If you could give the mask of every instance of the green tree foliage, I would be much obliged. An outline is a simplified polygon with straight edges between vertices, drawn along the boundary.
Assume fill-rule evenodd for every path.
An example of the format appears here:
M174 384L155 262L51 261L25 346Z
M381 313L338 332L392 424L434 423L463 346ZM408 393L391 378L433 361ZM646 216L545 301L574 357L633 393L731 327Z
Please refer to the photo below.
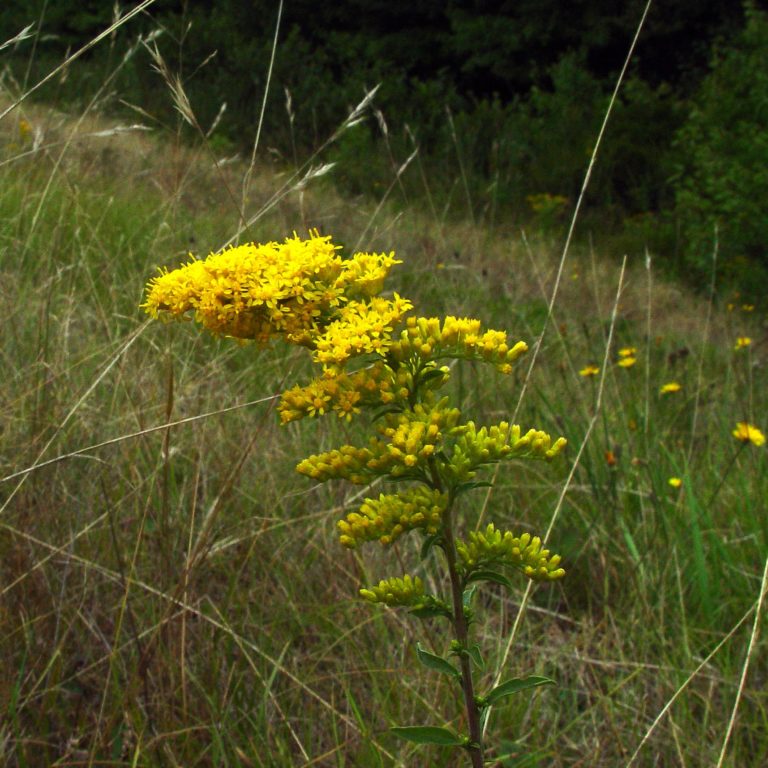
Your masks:
M341 0L332 3L285 0L260 146L288 160L322 144L370 88L381 83L375 102L380 117L345 133L324 159L337 160L336 181L355 194L381 191L392 184L394 171L416 147L435 202L522 218L532 215L528 200L533 195L575 201L608 100L645 5L645 0L628 0L620 6L600 0ZM765 64L760 13L751 11L749 29L741 36L745 18L743 0L680 0L654 3L638 43L629 76L619 96L591 183L586 205L605 222L641 221L678 207L686 240L687 265L704 263L715 219L721 224L721 246L732 245L727 261L733 272L740 260L761 260L757 227L763 139L759 124ZM46 98L89 99L138 35L161 29L156 44L171 71L179 75L201 126L208 130L225 102L227 107L217 131L224 144L249 150L261 111L279 5L277 0L160 0L87 55L42 95ZM9 54L21 76L35 78L113 21L116 7L100 0L5 0L0 11L0 41L34 21L41 35ZM176 124L173 102L147 51L139 49L110 88L166 124ZM407 173L397 185L409 195L424 194L422 176ZM457 194L459 176L469 185L469 195ZM713 45L718 52L709 74Z
M710 269L715 231L717 227L721 274L729 282L736 281L753 290L768 277L768 220L765 215L765 201L768 197L768 14L751 7L744 31L730 44L716 49L711 69L694 98L688 118L676 137L678 165L674 181L677 209L685 242L683 253L686 265L704 280Z

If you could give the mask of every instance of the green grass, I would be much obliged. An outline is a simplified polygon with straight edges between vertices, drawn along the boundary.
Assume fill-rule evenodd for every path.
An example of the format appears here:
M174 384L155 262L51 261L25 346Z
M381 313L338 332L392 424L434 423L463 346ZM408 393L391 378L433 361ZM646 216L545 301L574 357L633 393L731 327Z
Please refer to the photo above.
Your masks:
M0 388L0 574L0 702L0 755L5 765L246 766L459 766L462 759L447 751L418 751L387 733L391 724L448 724L458 709L450 684L414 664L417 638L439 650L438 627L391 611L373 611L355 597L358 587L405 568L426 577L414 536L385 553L373 547L353 555L336 544L335 523L360 490L337 484L317 487L293 471L299 458L365 435L367 425L327 419L278 427L272 396L309 375L308 361L295 352L218 342L188 325L147 324L137 305L154 270L220 247L238 228L243 165L213 169L208 152L133 133L90 139L70 118L30 106L24 117L51 141L76 137L68 147L30 153L12 112L0 125L0 293L5 321ZM643 253L630 254L606 366L603 362L620 271L613 254L577 250L569 257L552 317L547 310L559 257L557 232L538 237L445 220L393 199L377 212L338 196L327 181L288 193L240 238L277 239L315 225L349 248L395 251L404 263L393 276L394 288L412 298L422 313L473 315L530 342L545 334L521 402L530 356L507 379L467 366L454 376L455 394L470 417L486 424L507 417L569 438L567 458L551 466L504 465L488 498L483 490L464 504L467 528L482 518L516 529L545 530L562 495L551 540L569 572L562 582L533 591L521 629L506 648L525 588L511 601L492 587L483 594L479 631L491 673L505 659L504 677L543 673L559 683L494 711L488 738L497 766L624 766L648 734L634 765L716 765L739 688L768 544L766 448L740 447L730 433L738 420L767 428L765 305L750 312L709 304L674 285L648 280ZM761 765L768 755L765 642L757 639L723 766ZM278 171L258 167L245 209L258 210L284 182ZM599 381L577 374L590 361L605 368L603 399L594 412ZM614 364L619 346L637 346L637 364L625 371ZM570 484L565 484L595 412L597 418ZM754 338L749 350L732 351L737 334ZM673 379L683 391L662 397L658 388Z

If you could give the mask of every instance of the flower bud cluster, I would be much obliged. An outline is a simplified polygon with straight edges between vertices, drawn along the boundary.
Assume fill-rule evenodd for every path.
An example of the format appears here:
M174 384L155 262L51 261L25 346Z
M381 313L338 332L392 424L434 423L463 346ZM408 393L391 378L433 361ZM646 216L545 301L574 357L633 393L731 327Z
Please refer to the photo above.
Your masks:
M384 426L378 429L387 440L388 455L405 468L421 467L427 459L435 454L446 431L451 432L457 425L461 415L459 409L448 407L448 398L443 398L435 403L418 403L410 409L387 415Z
M554 581L566 575L564 569L560 567L561 557L541 547L541 538L525 533L516 538L510 531L502 533L491 522L484 531L470 532L469 542L457 541L456 547L463 570L468 573L493 565L508 565L517 568L534 581Z
M405 575L401 578L395 577L380 581L378 585L360 590L360 595L366 600L373 603L383 603L390 606L415 606L425 601L424 585L421 578Z
M560 437L553 444L550 436L543 431L532 429L522 436L520 427L504 421L497 425L478 429L474 423L470 421L465 426L453 449L447 468L450 475L456 481L462 482L472 479L475 475L475 470L481 465L498 461L504 458L529 458L551 460L564 448L567 442L564 438Z
M510 347L506 332L495 330L483 330L481 322L475 319L446 316L441 325L440 318L408 317L405 330L401 332L399 339L390 345L390 357L397 362L418 359L428 361L444 357L480 360L494 364L501 373L511 373L512 363L529 348L522 340Z
M358 512L353 512L337 523L340 534L340 544L351 549L364 542L377 540L384 545L390 544L405 532L415 529L422 529L428 534L435 534L439 529L443 513L448 505L448 496L424 486L420 486L397 494L381 494L378 499L365 499Z
M354 484L367 484L374 474L371 470L369 465L377 466L386 448L381 442L374 438L370 442L370 448L360 448L350 445L344 445L340 448L319 454L311 455L300 462L296 468L298 472L320 482L343 478Z
M396 381L390 369L385 366L383 362L378 362L369 367L350 374L343 371L336 373L329 372L305 386L297 386L283 392L278 410L283 423L298 420L306 416L314 417L333 411L341 418L349 419L360 412L361 407L374 407L393 403L396 398L394 392Z
M284 243L248 244L232 247L201 260L192 257L188 263L172 271L161 270L161 274L150 281L142 308L153 317L185 319L190 312L197 321L214 334L264 342L281 335L289 342L311 347L336 320L358 334L350 349L370 351L376 348L378 326L385 335L410 307L410 303L398 297L391 302L370 300L382 289L384 279L393 265L399 263L392 254L355 254L349 259L343 260L329 238L313 232L309 239L287 238ZM366 341L361 340L367 327L373 335Z

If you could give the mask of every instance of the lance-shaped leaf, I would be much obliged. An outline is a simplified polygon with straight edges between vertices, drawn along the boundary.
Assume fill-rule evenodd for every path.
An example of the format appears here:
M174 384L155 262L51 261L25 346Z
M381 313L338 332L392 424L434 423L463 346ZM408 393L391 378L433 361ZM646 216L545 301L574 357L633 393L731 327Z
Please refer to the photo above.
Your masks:
M462 598L463 607L465 612L471 609L471 603L477 588L476 583L464 590Z
M555 685L555 680L541 676L530 676L525 678L517 678L506 681L502 683L489 692L485 698L487 705L492 706L504 698L524 690L544 685Z
M509 589L514 589L514 586L510 579L504 575L495 571L489 570L479 570L471 573L467 579L469 582L476 581L488 581L497 583Z
M460 674L459 670L452 664L444 658L431 653L422 648L421 644L417 644L417 655L420 662L425 666L436 671L459 678Z
M434 726L404 726L400 727L394 727L390 729L395 735L403 739L420 744L431 744L443 746L464 746L467 740L445 728Z
M423 560L427 558L432 547L438 545L442 542L442 533L435 533L427 536L422 545L420 553L420 558Z
M437 617L444 617L449 619L453 618L452 612L443 604L439 601L433 602L426 602L413 608L409 613L421 619Z
M493 487L492 483L485 481L469 481L458 484L453 491L456 496L478 488L488 488Z
M474 643L473 645L467 648L466 652L469 657L479 669L484 669L484 661L481 654L480 647L478 643Z

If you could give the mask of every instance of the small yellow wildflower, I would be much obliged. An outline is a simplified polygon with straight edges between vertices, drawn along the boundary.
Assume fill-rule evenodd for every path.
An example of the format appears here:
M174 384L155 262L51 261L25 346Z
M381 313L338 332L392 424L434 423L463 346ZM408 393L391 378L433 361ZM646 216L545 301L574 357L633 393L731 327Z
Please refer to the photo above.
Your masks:
M734 350L740 350L747 347L751 345L752 341L750 337L742 336L744 337L737 337L735 347L734 345Z
M621 358L617 363L620 367L625 368L629 368L635 365L637 361L635 357L630 356L626 356Z
M663 385L660 389L660 394L663 395L667 394L676 393L682 389L682 385L677 382L670 382Z
M599 367L593 364L589 364L583 368L579 371L579 375L583 377L591 377L595 376L599 373L600 369Z
M633 357L637 354L637 349L634 347L627 347L619 349L618 354L620 358L624 358Z
M741 309L745 312L750 312L754 311L755 307L753 304L742 304Z
M751 443L757 447L762 446L765 442L765 436L756 426L743 422L738 422L735 429L732 431L732 435L738 440L744 444Z
M676 489L682 487L682 482L681 478L677 477L670 477L667 482L672 487Z

